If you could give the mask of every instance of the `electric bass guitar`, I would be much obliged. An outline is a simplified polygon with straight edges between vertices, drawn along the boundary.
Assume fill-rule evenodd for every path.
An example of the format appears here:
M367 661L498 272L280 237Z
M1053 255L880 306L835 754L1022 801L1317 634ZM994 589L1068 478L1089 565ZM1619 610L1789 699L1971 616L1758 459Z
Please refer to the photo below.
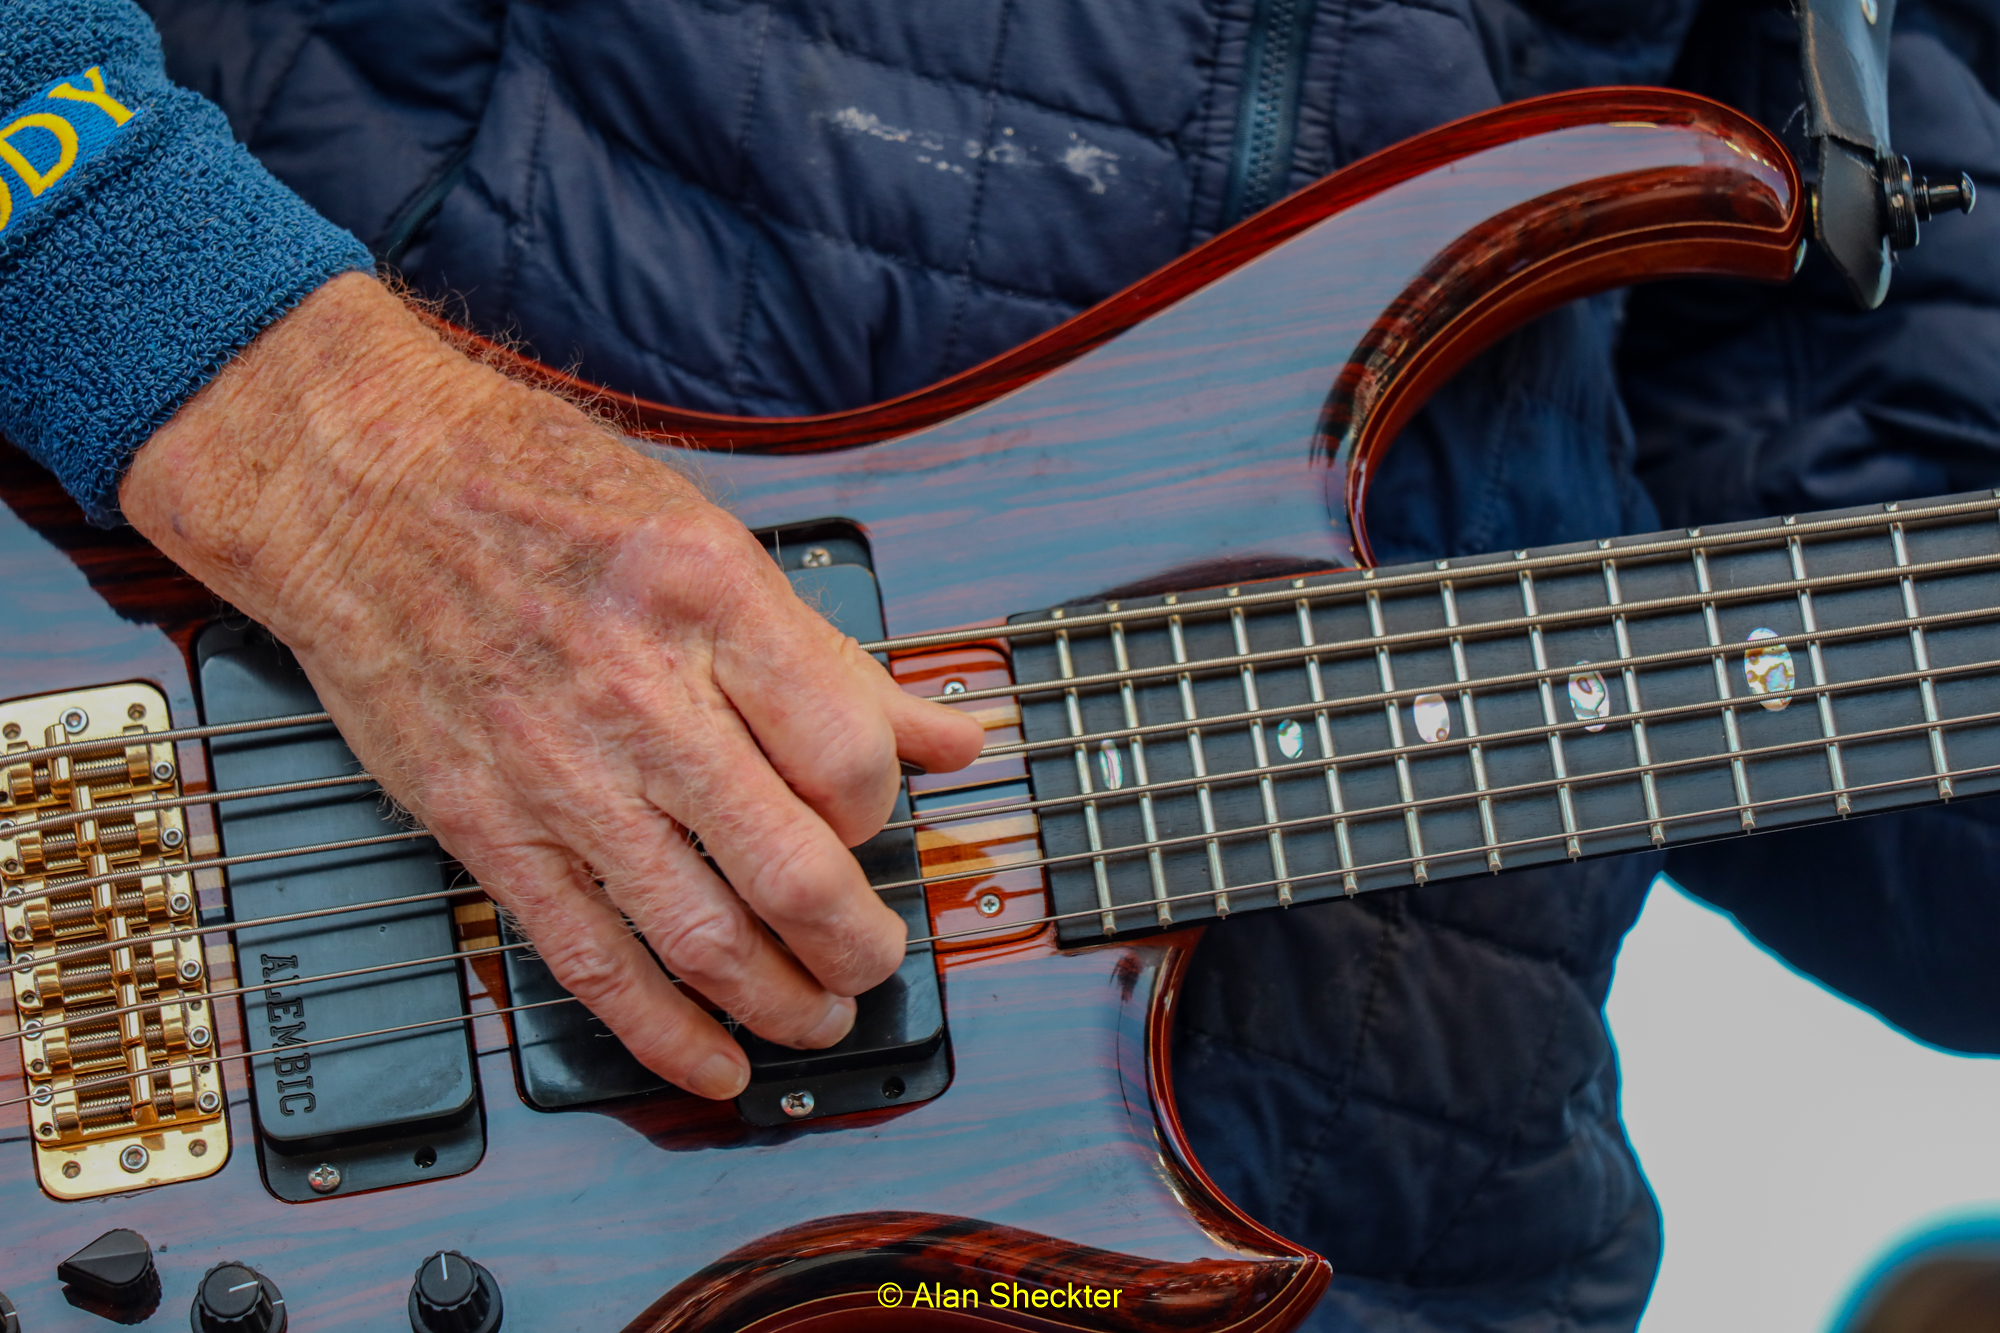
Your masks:
M93 531L43 473L16 457L0 483L0 909L9 969L0 1066L0 1290L24 1333L98 1328L98 1319L201 1330L714 1333L893 1329L1289 1330L1328 1282L1325 1262L1240 1213L1207 1179L1178 1130L1166 1057L1181 972L1204 920L1386 888L1866 812L2000 788L1992 575L2000 566L2000 496L1981 495L1391 568L1370 566L1362 503L1375 461L1431 390L1502 332L1577 296L1674 273L1785 281L1802 256L1802 184L1781 144L1733 110L1676 92L1628 88L1553 95L1472 116L1349 166L1015 351L921 392L867 409L796 421L710 417L592 390L644 447L702 474L827 614L887 659L902 685L973 712L989 744L965 773L914 777L889 827L858 854L913 940L903 970L863 1000L855 1032L831 1051L793 1052L743 1037L756 1074L733 1106L664 1089L570 998L421 833L390 818L283 651L131 534Z

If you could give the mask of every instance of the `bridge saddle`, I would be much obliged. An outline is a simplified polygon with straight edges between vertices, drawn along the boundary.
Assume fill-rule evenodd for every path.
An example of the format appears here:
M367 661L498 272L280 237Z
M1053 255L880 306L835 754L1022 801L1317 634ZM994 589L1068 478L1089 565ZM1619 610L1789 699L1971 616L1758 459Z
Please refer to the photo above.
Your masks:
M40 1183L56 1199L82 1199L204 1177L218 1171L230 1155L219 1061L203 1060L217 1041L200 936L172 937L197 923L196 891L187 864L189 837L180 809L159 805L182 794L173 745L144 739L171 726L166 700L150 685L126 684L19 699L0 707L0 922L14 967L10 977Z

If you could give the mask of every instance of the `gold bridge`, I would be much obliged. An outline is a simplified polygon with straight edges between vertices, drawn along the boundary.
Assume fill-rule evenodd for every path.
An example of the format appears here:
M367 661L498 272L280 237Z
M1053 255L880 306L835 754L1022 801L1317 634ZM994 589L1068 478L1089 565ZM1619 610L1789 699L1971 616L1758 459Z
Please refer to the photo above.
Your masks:
M57 1199L80 1199L202 1177L226 1163L229 1145L219 1061L196 1063L217 1041L200 938L150 939L197 923L196 890L187 871L188 835L180 810L155 808L181 792L173 745L143 739L170 726L166 700L150 685L126 684L43 696L0 705L0 912L12 960L34 964L11 975L41 1184ZM28 751L83 742L90 748L52 758L14 758ZM71 814L83 818L23 832L17 826Z

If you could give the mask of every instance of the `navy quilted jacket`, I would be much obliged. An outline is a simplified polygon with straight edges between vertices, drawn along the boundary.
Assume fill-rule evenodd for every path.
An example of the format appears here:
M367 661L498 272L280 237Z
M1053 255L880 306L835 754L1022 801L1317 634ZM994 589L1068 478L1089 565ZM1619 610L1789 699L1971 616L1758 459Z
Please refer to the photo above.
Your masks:
M823 411L898 394L989 356L1111 293L1247 213L1355 158L1454 116L1538 92L1595 84L1681 82L1796 130L1797 57L1784 11L1693 0L481 0L150 0L174 77L222 105L238 137L283 180L472 324L622 390L694 407L765 415ZM1313 1328L1422 1330L1629 1329L1642 1307L1659 1256L1660 1219L1617 1120L1617 1071L1600 1012L1618 945L1659 862L1633 858L1380 896L1212 928L1190 985L1174 1058L1190 1134L1221 1185L1251 1213L1329 1256L1337 1278ZM1856 314L1818 262L1785 291L1683 283L1574 305L1507 341L1462 375L1406 434L1377 486L1371 526L1388 558L1453 554L1790 509L1928 494L2000 481L2000 209L1941 224L1903 266L1885 311ZM1734 910L1761 937L1920 1035L1965 1049L2000 1050L2000 996L1972 946L2000 926L1962 867L1997 863L1977 807L1688 853L1675 871ZM1921 167L1965 169L2000 186L2000 15L1993 0L1930 0L1900 20L1891 100L1900 140Z

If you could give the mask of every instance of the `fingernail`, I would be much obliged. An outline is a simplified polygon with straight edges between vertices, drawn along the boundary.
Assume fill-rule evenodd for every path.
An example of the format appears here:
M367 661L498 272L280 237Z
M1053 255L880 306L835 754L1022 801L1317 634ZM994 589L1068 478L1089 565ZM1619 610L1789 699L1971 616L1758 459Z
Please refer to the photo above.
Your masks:
M923 776L928 775L929 770L919 764L906 760L900 760L900 766L901 774L906 777Z
M834 997L821 1023L809 1034L800 1040L800 1046L809 1049L821 1049L835 1044L851 1030L856 1017L856 1001L846 997Z
M715 1100L727 1100L735 1097L748 1085L749 1073L746 1063L728 1053L717 1052L704 1061L693 1073L689 1082L689 1090L701 1096Z

